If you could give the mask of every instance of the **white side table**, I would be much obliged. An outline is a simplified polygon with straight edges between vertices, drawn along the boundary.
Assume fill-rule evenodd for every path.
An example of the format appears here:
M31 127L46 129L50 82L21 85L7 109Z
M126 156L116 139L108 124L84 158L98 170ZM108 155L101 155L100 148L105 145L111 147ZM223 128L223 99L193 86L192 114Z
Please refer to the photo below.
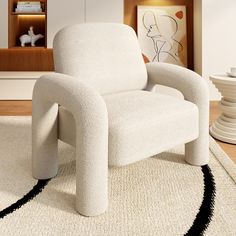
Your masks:
M224 142L230 143L232 144L236 144L236 78L227 77L226 75L216 75L214 76L210 76L210 79L219 91L221 93L222 97L221 101L219 103L219 107L222 113L215 123L210 127L210 134L215 138Z

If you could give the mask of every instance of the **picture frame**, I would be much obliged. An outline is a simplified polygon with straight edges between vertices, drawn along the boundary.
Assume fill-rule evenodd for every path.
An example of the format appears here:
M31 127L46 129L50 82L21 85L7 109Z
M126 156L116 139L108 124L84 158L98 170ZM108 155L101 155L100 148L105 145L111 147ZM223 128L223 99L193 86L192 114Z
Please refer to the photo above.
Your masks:
M132 27L136 32L137 34L137 7L138 5L151 6L176 6L181 5L186 6L187 28L187 44L188 48L187 53L187 64L188 64L187 68L191 70L194 70L195 66L194 59L195 59L194 52L194 1L192 0L174 0L176 1L168 0L154 0L156 1L150 0L124 0L124 17L123 19L124 23ZM144 61L147 62L149 61L147 57L144 56Z
M187 15L186 6L182 5L164 6L153 6L137 5L137 32L140 45L143 54L145 58L152 62L164 62L179 65L184 67L188 67L188 54L187 31Z

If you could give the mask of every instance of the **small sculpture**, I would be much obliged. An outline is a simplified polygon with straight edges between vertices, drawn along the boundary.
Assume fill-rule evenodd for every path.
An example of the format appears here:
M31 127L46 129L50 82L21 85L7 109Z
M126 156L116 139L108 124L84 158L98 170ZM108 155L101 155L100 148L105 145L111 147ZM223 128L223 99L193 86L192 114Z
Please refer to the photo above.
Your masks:
M44 37L42 34L35 35L33 30L33 26L30 26L29 31L28 29L28 34L29 35L25 34L19 37L21 43L21 47L25 47L26 42L27 43L31 43L32 48L33 47L35 46L35 42L40 39Z

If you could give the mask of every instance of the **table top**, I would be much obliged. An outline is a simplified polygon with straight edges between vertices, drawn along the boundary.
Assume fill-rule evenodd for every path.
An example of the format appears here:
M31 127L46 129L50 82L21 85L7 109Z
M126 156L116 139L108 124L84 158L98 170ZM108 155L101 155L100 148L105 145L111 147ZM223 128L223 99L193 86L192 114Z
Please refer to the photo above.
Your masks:
M24 79L37 79L43 75L47 74L51 74L55 72L43 71L18 71L0 71L0 79L4 80L13 79L11 80Z
M236 78L225 75L211 75L210 78L211 81L214 82L225 84L229 84L236 85Z

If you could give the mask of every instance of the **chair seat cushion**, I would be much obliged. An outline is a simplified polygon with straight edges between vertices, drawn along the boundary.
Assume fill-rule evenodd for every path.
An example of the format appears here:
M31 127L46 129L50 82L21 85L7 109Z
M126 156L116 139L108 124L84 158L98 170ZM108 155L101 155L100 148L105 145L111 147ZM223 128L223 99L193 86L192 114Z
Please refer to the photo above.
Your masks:
M169 96L145 91L132 91L103 96L107 106L109 122L109 165L120 166L132 163L143 159L164 151L177 145L190 142L198 137L198 110L197 106L190 102ZM59 112L59 129L60 131L59 138L68 143L75 145L75 131L73 117L65 108L60 107Z

